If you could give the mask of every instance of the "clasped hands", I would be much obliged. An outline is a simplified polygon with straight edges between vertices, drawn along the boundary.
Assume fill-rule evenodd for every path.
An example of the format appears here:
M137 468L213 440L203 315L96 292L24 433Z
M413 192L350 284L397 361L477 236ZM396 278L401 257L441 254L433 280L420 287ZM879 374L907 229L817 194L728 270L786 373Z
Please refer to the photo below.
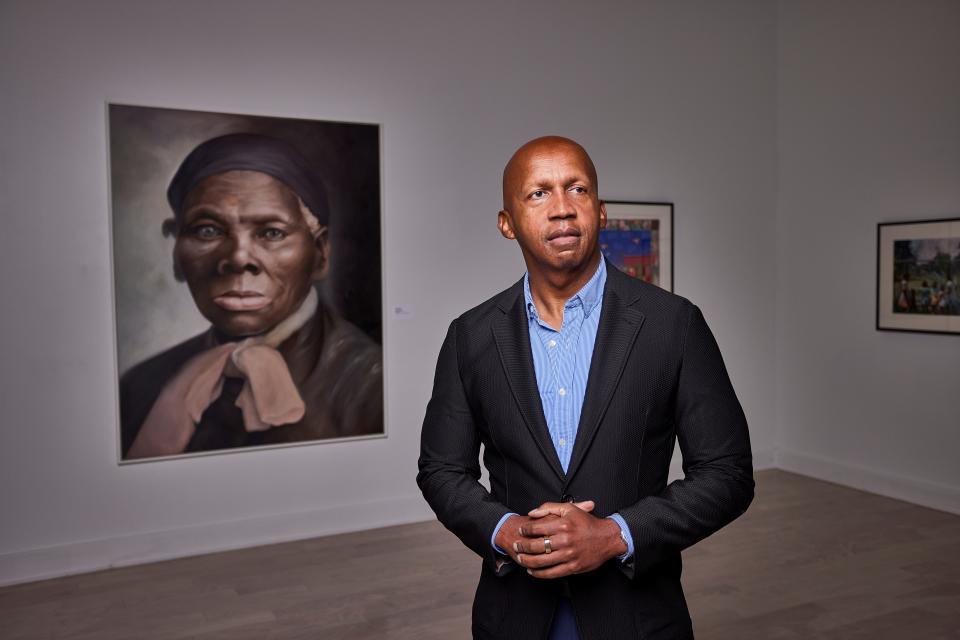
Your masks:
M514 515L507 519L498 532L495 539L497 546L507 552L513 561L527 569L528 574L538 578L551 579L594 570L610 559L625 554L627 547L620 535L620 527L614 520L594 516L590 513L596 504L590 500L576 503L560 503L548 502L529 512L526 516Z

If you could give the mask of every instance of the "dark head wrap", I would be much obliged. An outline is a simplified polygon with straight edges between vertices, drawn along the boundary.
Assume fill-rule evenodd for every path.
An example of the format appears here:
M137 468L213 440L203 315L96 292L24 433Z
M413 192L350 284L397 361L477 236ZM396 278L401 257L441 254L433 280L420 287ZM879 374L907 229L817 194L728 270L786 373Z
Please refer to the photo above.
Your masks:
M239 133L226 135L207 140L198 146L185 158L171 181L167 191L167 199L176 217L180 218L183 204L190 190L206 177L233 170L247 170L265 173L284 183L297 194L322 225L327 225L329 220L329 210L325 186L321 178L294 147L288 143L278 139L256 134Z

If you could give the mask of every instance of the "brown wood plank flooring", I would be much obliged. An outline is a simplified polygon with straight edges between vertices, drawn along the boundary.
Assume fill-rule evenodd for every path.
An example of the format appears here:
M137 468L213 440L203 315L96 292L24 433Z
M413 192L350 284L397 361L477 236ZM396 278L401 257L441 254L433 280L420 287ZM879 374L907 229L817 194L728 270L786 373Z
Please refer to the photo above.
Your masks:
M62 639L84 640L257 639L452 639L469 637L469 613L480 561L437 523L429 522L241 550L74 576L0 589L0 638L5 640ZM859 640L960 638L960 517L776 470L757 473L757 497L745 517L685 553L684 585L698 640L779 639Z

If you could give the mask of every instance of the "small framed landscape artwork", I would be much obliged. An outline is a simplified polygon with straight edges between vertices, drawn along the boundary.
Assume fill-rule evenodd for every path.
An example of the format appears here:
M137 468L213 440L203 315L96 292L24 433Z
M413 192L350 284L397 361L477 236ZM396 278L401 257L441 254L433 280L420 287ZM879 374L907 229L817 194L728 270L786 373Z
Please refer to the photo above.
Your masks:
M673 203L605 201L607 216L606 228L600 231L600 244L603 255L618 268L629 275L673 292Z
M960 292L957 287L960 276L960 218L878 224L877 330L886 330L960 334Z

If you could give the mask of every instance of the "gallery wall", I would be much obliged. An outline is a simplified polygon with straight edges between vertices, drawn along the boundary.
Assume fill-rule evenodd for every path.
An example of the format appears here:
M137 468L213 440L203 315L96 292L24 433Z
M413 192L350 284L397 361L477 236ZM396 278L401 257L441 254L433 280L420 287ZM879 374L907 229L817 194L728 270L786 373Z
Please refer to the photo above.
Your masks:
M601 196L619 200L659 200L675 202L676 291L698 302L717 336L751 425L757 467L770 465L774 443L776 285L791 280L798 258L778 281L776 270L776 6L769 2L600 2L454 3L436 2L83 2L4 2L0 7L0 111L3 133L0 180L3 315L0 447L0 583L223 549L432 518L414 483L420 427L440 343L451 318L514 282L524 272L518 249L495 231L502 166L518 144L538 135L558 132L583 142L599 167ZM117 465L116 373L112 308L106 117L106 102L253 114L382 123L387 438L124 465ZM862 326L848 328L902 356L918 348L941 360L942 343L927 344L921 337L873 336L868 311ZM870 296L870 261L853 261L867 284L848 282L837 295ZM872 214L864 209L861 240L868 252ZM894 213L918 209L916 192L904 199ZM814 312L804 298L779 311ZM786 357L802 358L792 339Z
M777 248L777 466L960 513L960 336L875 331L877 222L960 217L960 3L950 0L917 2L782 2L779 20L779 192Z

